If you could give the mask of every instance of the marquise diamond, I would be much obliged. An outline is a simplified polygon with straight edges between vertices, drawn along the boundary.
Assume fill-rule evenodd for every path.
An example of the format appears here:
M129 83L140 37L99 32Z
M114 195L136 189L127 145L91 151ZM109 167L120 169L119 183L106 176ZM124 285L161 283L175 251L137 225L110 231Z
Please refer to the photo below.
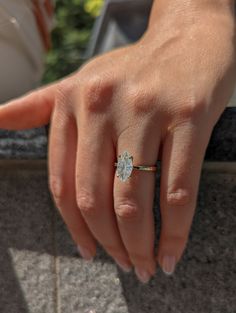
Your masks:
M117 177L123 182L124 182L131 176L133 168L133 158L127 151L123 151L125 152L121 155L119 155L117 165Z

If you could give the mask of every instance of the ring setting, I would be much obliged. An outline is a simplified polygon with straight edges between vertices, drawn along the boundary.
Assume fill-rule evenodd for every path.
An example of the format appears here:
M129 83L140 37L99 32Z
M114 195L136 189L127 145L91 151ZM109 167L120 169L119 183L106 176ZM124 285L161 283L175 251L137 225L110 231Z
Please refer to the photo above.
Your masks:
M158 169L157 168L156 166L152 166L140 165L138 166L133 164L133 157L129 152L125 151L120 155L119 155L117 163L115 163L116 168L117 168L116 172L116 176L120 179L120 181L124 182L128 180L131 177L133 170L138 170L145 171L154 172Z

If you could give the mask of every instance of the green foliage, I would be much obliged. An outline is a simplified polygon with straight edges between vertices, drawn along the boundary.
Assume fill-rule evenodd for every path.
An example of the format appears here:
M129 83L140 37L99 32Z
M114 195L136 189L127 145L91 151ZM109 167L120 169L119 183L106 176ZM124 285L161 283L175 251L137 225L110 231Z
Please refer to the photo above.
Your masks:
M48 54L46 60L46 70L43 82L46 83L54 81L76 70L84 61L83 56L90 36L91 30L95 20L95 18L99 13L103 0L57 0L56 2L55 27L52 34L53 48Z
M89 13L90 14L95 17L99 15L101 9L103 4L103 0L85 0L85 11Z

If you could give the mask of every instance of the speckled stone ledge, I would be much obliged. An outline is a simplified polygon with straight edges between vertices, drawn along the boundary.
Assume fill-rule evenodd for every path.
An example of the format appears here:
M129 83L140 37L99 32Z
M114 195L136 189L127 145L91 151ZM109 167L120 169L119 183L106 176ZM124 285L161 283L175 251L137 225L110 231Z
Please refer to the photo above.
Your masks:
M8 131L0 129L0 159L47 159L47 147L48 143L47 134L47 127L40 128L23 131ZM207 150L205 159L209 161L236 161L236 108L230 107L225 110L215 127Z
M45 159L47 156L47 142L48 144L47 136L45 128L36 128L32 129L23 131L8 131L0 129L0 159Z

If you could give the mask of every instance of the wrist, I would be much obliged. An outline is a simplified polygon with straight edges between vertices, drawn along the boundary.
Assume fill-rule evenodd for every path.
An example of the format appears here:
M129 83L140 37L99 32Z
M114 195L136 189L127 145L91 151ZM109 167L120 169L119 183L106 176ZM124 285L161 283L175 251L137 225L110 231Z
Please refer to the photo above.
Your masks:
M230 36L234 38L233 41L235 41L235 26L236 0L154 0L148 27L145 33L141 39L144 43L146 40L151 41L155 40L157 33L159 37L161 33L176 34L190 33L192 29L198 30L204 34L207 28L215 29L216 34L219 31L225 33L227 37Z
M154 1L149 21L149 28L155 27L158 20L165 16L176 16L177 19L189 17L189 18L197 16L202 16L219 14L221 15L229 16L235 20L236 0L154 0Z

